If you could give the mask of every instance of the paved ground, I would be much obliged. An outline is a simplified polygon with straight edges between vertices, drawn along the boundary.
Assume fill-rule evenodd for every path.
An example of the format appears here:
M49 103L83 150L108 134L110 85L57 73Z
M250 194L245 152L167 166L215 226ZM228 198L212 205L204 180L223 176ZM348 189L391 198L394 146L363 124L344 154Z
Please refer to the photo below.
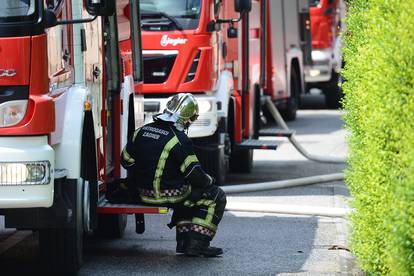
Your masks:
M103 240L91 238L86 242L85 262L80 275L202 275L352 275L359 274L351 254L347 250L347 225L344 219L252 213L226 212L216 238L213 244L224 247L225 253L223 257L214 259L187 258L175 255L175 241L174 232L166 228L170 215L161 215L147 216L147 231L142 235L135 234L131 216L125 236L122 240ZM249 175L233 174L228 177L228 184L249 183L281 179L286 179L330 173L341 172L346 166L323 164L308 161L298 154L289 143L284 143L278 151L257 151L254 156L255 162L253 173ZM289 125L298 132L297 139L313 154L344 156L346 152L345 138L346 133L342 128L341 113L333 110L304 110L299 112L297 120ZM307 206L346 207L349 196L347 189L342 182L329 183L272 191L233 195L230 199L246 202L260 202ZM7 270L12 275L37 271L38 255L36 238L31 236L22 243L9 250L0 257L0 267Z

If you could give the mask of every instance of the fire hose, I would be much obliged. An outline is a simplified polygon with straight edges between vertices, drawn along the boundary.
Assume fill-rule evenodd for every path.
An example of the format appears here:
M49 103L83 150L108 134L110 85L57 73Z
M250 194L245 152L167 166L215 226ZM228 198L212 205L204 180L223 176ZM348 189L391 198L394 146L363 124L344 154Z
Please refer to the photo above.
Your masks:
M334 174L331 174L314 176L294 179L275 181L266 182L254 184L242 184L236 185L226 186L220 187L227 193L225 194L241 193L262 191L279 189L300 186L315 184L320 183L336 181L340 181L344 179L343 173L338 173Z
M268 213L284 214L291 215L319 216L330 217L335 217L346 218L350 211L348 208L342 208L320 207L313 206L291 205L278 204L262 203L257 203L249 202L249 203L228 199L226 207L226 211L241 212Z
M229 198L226 208L227 211L252 212L269 213L322 216L333 217L346 217L351 210L347 208L314 207L316 206L287 205L271 204L236 201L231 198ZM272 190L321 183L335 181L342 181L344 178L343 172L334 174L321 175L294 179L266 182L253 184L242 184L222 187L226 194L252 192ZM319 156L308 153L299 143L293 134L288 138L295 148L305 157L310 160L322 163L334 163L338 164L345 163L345 158ZM266 104L269 111L279 126L285 130L289 130L289 128L283 119L281 115L269 97L266 97Z
M297 140L296 140L294 135L293 135L289 137L290 141L297 150L305 157L310 160L322 163L346 163L345 158L332 157L328 157L315 155L309 153L301 146ZM281 115L275 106L270 97L266 97L266 105L269 111L272 115L275 120L280 127L285 130L289 130L289 128L283 119Z
M315 206L289 205L256 203L237 200L233 200L230 196L225 211L271 213L283 214L300 215L322 216L333 217L346 217L350 210L346 208L317 207ZM337 173L335 174L331 174L314 176L294 179L258 183L254 184L243 184L220 187L228 194L254 192L272 190L292 187L301 186L334 181L341 181L344 177L343 173Z

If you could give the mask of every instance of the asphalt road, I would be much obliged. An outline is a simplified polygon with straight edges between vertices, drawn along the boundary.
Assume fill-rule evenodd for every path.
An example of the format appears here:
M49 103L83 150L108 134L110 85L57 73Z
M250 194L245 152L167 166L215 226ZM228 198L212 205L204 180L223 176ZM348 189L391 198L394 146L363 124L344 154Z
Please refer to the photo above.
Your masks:
M360 274L351 255L347 250L347 223L345 219L303 216L280 215L261 213L226 212L213 245L225 248L223 257L211 259L182 257L175 254L175 232L166 227L171 215L147 215L146 220L146 232L142 235L135 235L133 217L129 217L128 227L123 240L104 240L91 237L86 241L85 248L84 265L79 274L84 275L253 275L348 275ZM232 174L228 176L227 184L252 183L340 172L345 169L345 165L320 164L306 160L287 141L276 151L256 151L254 155L254 168L251 174ZM297 133L297 138L307 150L315 154L339 156L345 156L347 151L345 140L346 132L343 128L342 112L334 110L303 110L298 113L297 120L289 124ZM231 195L231 200L250 202L260 202L306 206L346 207L349 196L346 186L341 182L329 183L271 191ZM1 275L17 275L39 271L38 249L35 235L30 237L0 256Z

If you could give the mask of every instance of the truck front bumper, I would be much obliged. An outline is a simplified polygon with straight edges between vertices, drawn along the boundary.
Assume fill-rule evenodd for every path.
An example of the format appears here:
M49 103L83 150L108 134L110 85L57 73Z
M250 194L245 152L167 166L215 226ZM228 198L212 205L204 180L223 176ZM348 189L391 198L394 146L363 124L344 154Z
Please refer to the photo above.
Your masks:
M45 207L49 207L53 205L54 182L54 151L48 144L48 140L47 136L31 136L27 137L0 137L0 209L9 209Z
M333 58L331 50L312 50L312 57L313 65L305 67L305 81L309 83L318 82L327 82L331 79L332 73L332 60Z
M189 137L194 138L207 137L213 135L217 129L218 124L217 109L217 104L215 96L199 95L195 94L194 96L198 102L199 108L199 116L197 120L190 126L188 133ZM153 116L157 114L162 113L166 106L168 99L166 98L144 98L145 124L149 123L153 121Z

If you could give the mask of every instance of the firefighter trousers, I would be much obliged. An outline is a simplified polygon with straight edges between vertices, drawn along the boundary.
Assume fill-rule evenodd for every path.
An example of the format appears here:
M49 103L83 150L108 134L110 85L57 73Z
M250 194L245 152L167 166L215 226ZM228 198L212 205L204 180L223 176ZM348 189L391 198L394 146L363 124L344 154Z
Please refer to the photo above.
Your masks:
M169 225L170 228L176 227L177 237L183 234L188 234L193 237L210 241L212 240L216 233L218 225L222 219L226 204L226 196L224 192L220 187L212 185L204 189L193 189L191 195L182 202L173 204L170 206L174 211L171 222Z

